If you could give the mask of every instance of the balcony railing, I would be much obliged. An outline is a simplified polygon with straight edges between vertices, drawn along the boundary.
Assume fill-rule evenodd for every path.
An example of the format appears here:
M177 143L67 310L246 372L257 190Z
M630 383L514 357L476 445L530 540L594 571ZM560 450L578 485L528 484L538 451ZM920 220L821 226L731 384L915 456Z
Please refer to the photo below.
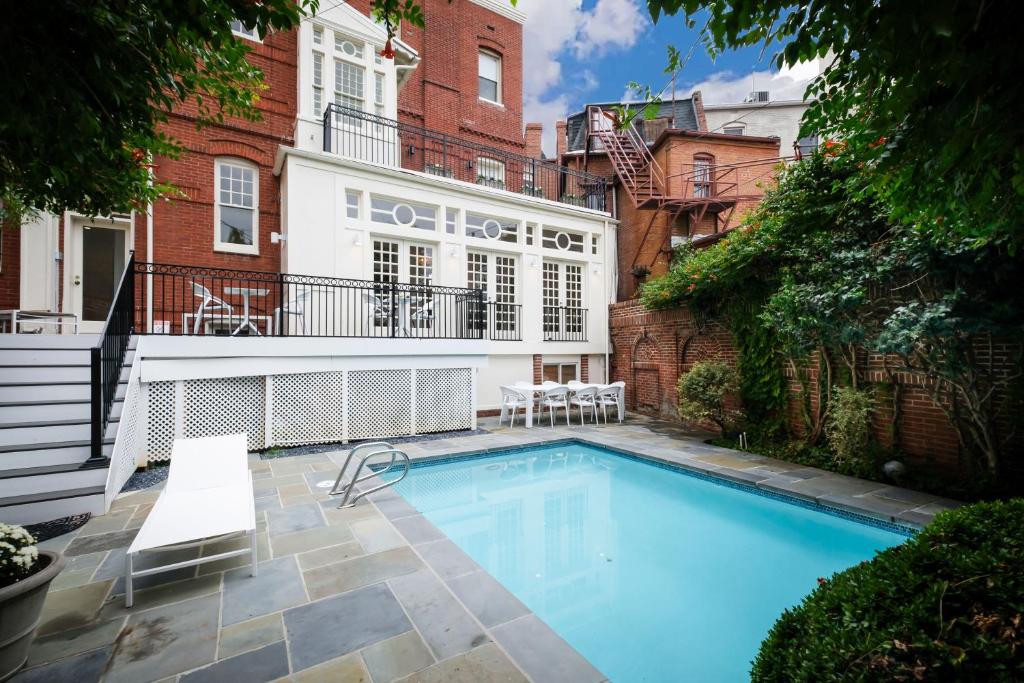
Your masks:
M602 211L606 210L607 183L604 178L532 158L340 105L332 103L327 106L323 119L323 150L346 157L413 170L563 203Z
M543 311L543 329L545 341L587 341L587 310L583 308L571 307L562 307L544 306Z
M136 299L135 328L138 334L173 335L200 335L340 337L521 340L521 305L487 303L482 290L428 285L332 278L269 272L230 270L141 262L134 265Z

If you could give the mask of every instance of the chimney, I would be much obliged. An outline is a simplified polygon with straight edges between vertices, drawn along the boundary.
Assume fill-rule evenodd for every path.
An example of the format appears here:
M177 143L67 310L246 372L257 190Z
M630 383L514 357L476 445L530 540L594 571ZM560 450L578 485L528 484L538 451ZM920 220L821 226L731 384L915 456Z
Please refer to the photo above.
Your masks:
M541 159L543 156L541 144L543 129L542 123L527 123L525 127L525 152L526 156L536 159Z
M693 91L691 95L691 100L693 104L698 127L698 131L708 131L707 124L702 98L701 92L699 91Z
M567 138L566 134L567 124L565 120L556 121L556 150L558 161L558 163L562 163L561 159L567 150Z

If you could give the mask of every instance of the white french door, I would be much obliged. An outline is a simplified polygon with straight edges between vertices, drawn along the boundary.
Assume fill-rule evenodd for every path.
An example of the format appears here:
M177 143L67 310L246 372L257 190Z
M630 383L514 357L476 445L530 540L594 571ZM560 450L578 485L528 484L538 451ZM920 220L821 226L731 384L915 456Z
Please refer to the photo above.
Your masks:
M481 316L478 325L490 320L490 332L494 339L519 339L519 308L517 304L518 293L517 270L517 260L515 256L484 252L468 251L466 279L468 289L484 290L487 313Z
M434 283L434 259L435 247L429 244L384 238L372 238L371 269L374 286L371 298L373 322L376 334L382 336L431 336L435 317L435 299L431 287Z
M105 221L85 223L74 219L71 230L70 281L71 310L81 317L80 331L87 333L96 333L101 331L112 304L114 295L125 266L130 246L130 234L128 225Z
M562 339L585 339L583 284L583 265L563 262L544 260L542 273L543 325L545 339L557 340Z

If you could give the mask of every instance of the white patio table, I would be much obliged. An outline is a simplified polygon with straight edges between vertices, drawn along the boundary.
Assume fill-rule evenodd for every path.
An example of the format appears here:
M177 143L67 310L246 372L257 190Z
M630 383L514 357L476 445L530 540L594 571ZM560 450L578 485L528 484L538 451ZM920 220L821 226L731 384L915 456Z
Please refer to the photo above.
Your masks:
M240 295L243 299L243 317L237 328L230 335L235 336L244 329L248 328L258 336L261 334L256 326L250 316L250 296L266 296L269 290L265 288L231 287L225 287L224 292L229 295Z
M546 385L538 384L517 384L515 385L505 385L506 387L523 393L529 398L525 412L525 426L531 429L534 425L534 402L533 397L538 393L542 393L556 386L551 384ZM566 387L572 392L582 388L595 388L599 391L612 385L609 384L582 383L570 386L561 384L557 386ZM621 415L625 415L625 408L624 391L620 391L618 397L618 409ZM504 422L509 416L509 411L507 407L502 405L499 421Z

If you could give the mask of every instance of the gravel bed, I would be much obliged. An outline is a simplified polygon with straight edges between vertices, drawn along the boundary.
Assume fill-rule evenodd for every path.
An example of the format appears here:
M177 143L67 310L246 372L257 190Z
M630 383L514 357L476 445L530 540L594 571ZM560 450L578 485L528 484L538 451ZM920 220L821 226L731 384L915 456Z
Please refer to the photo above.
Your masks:
M258 453L262 459L275 459L342 450L346 450L363 443L382 440L392 444L398 444L440 440L450 438L483 434L488 434L487 430L477 429L435 433L411 436L353 440L345 444L335 443L300 446L285 448L274 448Z
M121 490L121 493L146 489L162 482L167 478L169 471L167 464L162 464L142 470L136 471L129 479L125 485Z

